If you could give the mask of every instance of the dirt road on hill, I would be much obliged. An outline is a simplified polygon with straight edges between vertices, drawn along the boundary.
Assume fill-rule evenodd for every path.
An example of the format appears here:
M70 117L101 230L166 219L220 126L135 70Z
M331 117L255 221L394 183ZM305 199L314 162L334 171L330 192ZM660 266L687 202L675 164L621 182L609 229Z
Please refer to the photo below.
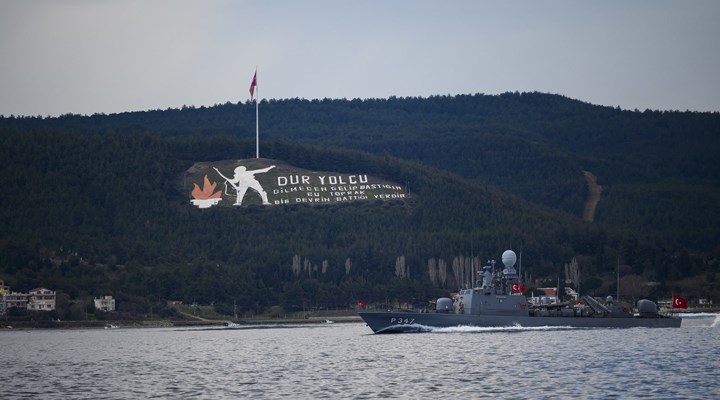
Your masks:
M602 186L597 184L597 179L595 175L588 171L583 171L586 180L588 185L588 195L587 199L585 203L583 215L583 220L589 222L593 222L594 220L597 205L600 199L602 190Z

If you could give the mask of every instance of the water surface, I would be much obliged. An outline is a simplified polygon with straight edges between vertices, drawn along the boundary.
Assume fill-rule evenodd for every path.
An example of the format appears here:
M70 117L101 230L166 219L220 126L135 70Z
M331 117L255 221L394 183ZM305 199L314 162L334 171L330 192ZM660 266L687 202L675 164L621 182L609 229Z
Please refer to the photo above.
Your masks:
M720 398L720 318L716 314L684 319L682 328L654 329L488 328L445 328L417 334L375 335L362 323L344 324L248 327L241 329L194 329L160 328L148 329L0 330L0 358L5 366L0 370L3 399L37 398L70 399L190 398L224 399L235 398L582 398L673 398L696 399Z

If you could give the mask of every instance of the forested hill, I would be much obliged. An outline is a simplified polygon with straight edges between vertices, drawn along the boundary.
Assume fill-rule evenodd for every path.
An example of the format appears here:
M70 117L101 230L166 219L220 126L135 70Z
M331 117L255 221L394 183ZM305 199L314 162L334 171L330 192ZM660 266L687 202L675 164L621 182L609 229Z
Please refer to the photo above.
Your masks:
M508 247L524 253L523 264L533 285L541 285L543 276L554 282L574 256L579 261L584 290L606 295L615 285L602 277L613 276L620 259L625 288L634 296L663 295L672 289L696 297L717 297L713 282L718 263L718 167L712 157L718 150L718 114L633 112L589 105L557 96L538 94L509 94L498 96L468 96L378 100L270 101L261 103L261 157L307 170L370 175L404 185L410 196L403 200L350 202L345 204L194 208L183 177L195 163L254 157L254 106L247 104L108 115L0 119L0 181L4 184L0 205L0 275L15 291L47 286L74 297L114 294L130 305L148 298L208 302L258 310L274 305L326 307L361 300L424 300L459 287L470 255L495 259ZM587 191L582 171L591 171L603 187L595 223L581 222L580 215ZM446 281L438 280L441 260L447 266ZM659 286L643 285L649 281L661 282ZM691 284L684 277L699 277Z
M358 100L307 100L295 99L262 101L260 105L261 140L282 139L362 150L381 155L387 154L437 167L476 181L489 184L533 202L581 216L588 193L583 171L595 174L602 191L594 221L603 226L658 235L669 241L697 251L717 251L720 239L720 164L715 160L720 151L720 113L630 111L584 103L557 95L537 93L507 93L500 95L472 95ZM173 109L91 116L65 115L58 118L1 118L0 125L21 130L55 128L85 133L146 132L168 135L206 135L219 133L250 139L254 137L254 104L227 104L210 107ZM199 161L217 156L212 151L193 155ZM232 156L242 158L254 156L254 149L247 149L245 154Z

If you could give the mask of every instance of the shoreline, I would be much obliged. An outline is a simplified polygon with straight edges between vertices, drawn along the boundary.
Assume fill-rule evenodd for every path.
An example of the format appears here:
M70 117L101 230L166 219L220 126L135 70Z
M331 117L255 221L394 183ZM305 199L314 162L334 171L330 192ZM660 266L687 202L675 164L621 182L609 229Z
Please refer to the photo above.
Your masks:
M46 320L14 320L0 321L0 331L38 329L48 329L52 330L67 329L105 329L109 326L116 328L164 328L183 327L187 328L218 327L223 327L229 322L243 326L268 325L283 325L287 324L300 325L324 324L328 321L335 323L363 323L362 318L355 313L352 314L313 316L273 317L265 317L214 319L197 318L193 319L147 319L125 320L88 320L68 321ZM708 308L676 309L668 312L672 315L683 314L720 314L720 307L706 307Z
M152 320L92 320L70 321L43 320L29 321L1 321L0 326L0 331L19 329L104 329L110 325L116 328L161 328L184 327L224 327L228 321L242 326L295 324L302 325L323 324L330 320L334 323L358 323L363 321L358 315L339 315L337 316L309 317L305 318L298 317L280 318L247 318L215 320L168 320L164 319Z

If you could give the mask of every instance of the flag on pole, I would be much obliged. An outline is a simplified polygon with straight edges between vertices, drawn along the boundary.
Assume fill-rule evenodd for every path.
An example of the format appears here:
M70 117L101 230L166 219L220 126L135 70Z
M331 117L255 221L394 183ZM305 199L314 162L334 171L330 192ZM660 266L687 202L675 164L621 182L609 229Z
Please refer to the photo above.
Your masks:
M673 295L673 299L672 308L676 308L687 309L688 307L688 300L682 297L677 295Z
M251 101L254 97L254 95L255 89L257 85L257 70L256 70L251 83L249 91L250 91L251 97Z
M255 98L256 114L256 158L259 158L259 99ZM252 101L257 90L257 66L249 89L251 96L251 101ZM259 91L258 96L259 98Z

